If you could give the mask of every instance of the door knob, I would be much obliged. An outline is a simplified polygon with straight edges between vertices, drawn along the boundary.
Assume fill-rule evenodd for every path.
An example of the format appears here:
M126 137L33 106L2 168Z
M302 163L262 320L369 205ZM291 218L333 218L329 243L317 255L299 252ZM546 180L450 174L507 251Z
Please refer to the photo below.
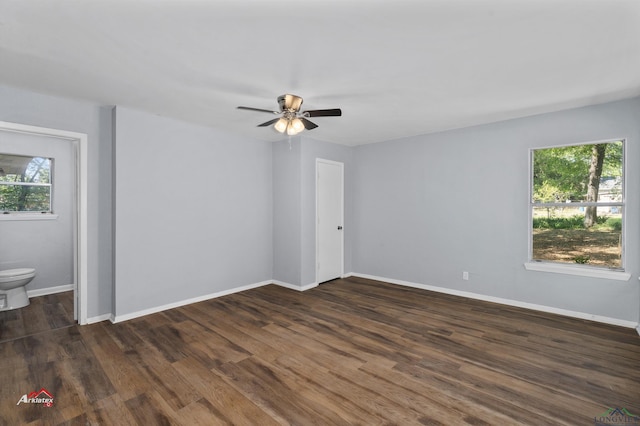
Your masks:
M338 226L337 228L338 230L342 230L344 228L342 226Z

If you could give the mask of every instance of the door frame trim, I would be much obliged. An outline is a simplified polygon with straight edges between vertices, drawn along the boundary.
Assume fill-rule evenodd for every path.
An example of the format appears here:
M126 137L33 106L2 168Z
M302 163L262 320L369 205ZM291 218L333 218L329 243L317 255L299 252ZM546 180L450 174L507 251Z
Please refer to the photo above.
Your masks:
M67 140L72 143L75 155L74 159L76 170L75 176L76 212L75 226L76 230L76 237L74 243L74 299L76 303L76 309L75 316L79 324L87 324L87 307L88 253L87 232L88 204L87 200L88 192L87 184L88 170L87 164L88 160L87 150L88 146L88 138L87 134L43 127L0 121L0 131L29 134Z
M341 247L340 268L340 278L344 278L344 210L345 206L344 199L345 193L344 170L344 164L345 163L326 159L316 158L315 171L315 189L316 193L315 197L316 201L315 210L315 220L314 224L316 241L315 246L315 280L316 284L319 284L319 251L320 236L318 223L319 215L319 187L319 164L322 163L332 165L340 166L341 182L341 221L343 230L340 243Z

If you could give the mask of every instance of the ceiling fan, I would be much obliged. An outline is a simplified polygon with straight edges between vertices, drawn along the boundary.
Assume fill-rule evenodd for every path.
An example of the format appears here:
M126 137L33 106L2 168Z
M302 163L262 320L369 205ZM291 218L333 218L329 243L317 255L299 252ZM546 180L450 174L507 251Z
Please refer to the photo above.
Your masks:
M341 108L314 110L299 111L303 101L301 97L290 94L284 94L277 98L280 109L280 111L275 111L264 109L242 106L236 107L239 109L264 112L280 115L281 116L258 125L258 127L265 127L275 123L274 127L278 132L282 133L286 132L290 136L294 135L305 129L311 130L319 126L307 119L309 117L342 116Z

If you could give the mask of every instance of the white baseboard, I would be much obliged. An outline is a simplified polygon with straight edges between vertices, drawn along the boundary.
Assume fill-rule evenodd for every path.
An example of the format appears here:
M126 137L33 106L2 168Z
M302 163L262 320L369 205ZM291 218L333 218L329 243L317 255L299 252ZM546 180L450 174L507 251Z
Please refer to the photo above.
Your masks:
M87 322L86 323L87 325L112 319L113 317L114 316L110 313L106 313L108 314L105 314L89 318L87 318Z
M261 282L218 292L192 298L159 306L120 315L112 315L108 318L104 319L110 319L112 323L116 323L125 321L151 314L178 307L220 297L231 294L256 288L273 283L273 281L271 280Z
M381 281L404 286L422 289L447 294L506 305L540 311L570 317L594 321L619 326L636 329L640 335L640 325L636 322L579 312L552 307L490 296L469 292L422 284L359 273L351 273L352 276Z
M65 292L72 291L76 288L74 284L66 284L68 285L63 285L52 287L40 289L27 290L27 295L29 298Z
M272 280L272 283L282 287L298 291L305 291L318 286L318 283L312 283L304 286L300 286L284 282L277 280Z

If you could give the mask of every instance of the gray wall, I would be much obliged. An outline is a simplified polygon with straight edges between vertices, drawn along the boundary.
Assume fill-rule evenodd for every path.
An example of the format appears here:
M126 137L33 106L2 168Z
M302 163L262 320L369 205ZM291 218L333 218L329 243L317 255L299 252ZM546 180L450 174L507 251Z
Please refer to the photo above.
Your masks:
M82 102L69 99L38 94L12 87L0 86L0 120L10 122L84 133L88 135L88 222L87 226L88 238L88 281L87 285L88 301L87 311L90 318L110 313L112 304L111 215L111 108L87 102Z
M301 150L300 137L292 137L290 145L288 140L272 143L273 186L273 279L288 284L302 287L301 240Z
M52 169L53 184L52 193L52 210L58 216L53 221L50 215L39 215L47 220L0 220L0 270L16 268L32 267L36 269L36 276L26 287L29 291L74 284L74 248L73 244L75 196L75 164L74 147L72 142L58 138L4 131L0 131L0 153L46 157L53 158Z
M629 321L638 321L640 309L638 283L640 244L640 170L637 166L640 159L640 98L452 131L357 147L355 154L353 272L445 288ZM526 271L522 265L528 260L528 222L529 148L612 139L627 137L627 165L626 250L627 271L633 275L628 282L531 271ZM462 281L462 271L470 271L470 280Z
M272 279L272 177L271 147L268 143L229 135L215 130L117 106L115 113L115 316L121 316Z

